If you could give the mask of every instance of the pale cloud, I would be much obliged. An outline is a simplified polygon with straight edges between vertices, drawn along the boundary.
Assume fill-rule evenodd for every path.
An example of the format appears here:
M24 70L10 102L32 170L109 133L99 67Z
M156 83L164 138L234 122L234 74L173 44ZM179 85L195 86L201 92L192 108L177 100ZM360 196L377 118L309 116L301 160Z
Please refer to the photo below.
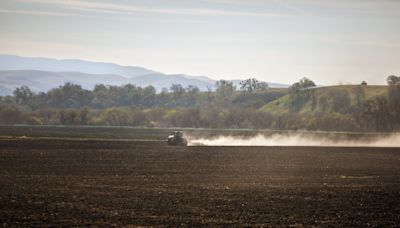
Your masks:
M286 0L239 0L205 0L206 2L223 4L240 5L264 5L270 3L276 4L290 10L295 12L298 13L304 14L304 11L296 6L290 2Z
M205 2L214 3L225 4L242 5L249 5L260 4L267 3L272 1L274 0L204 0Z
M313 6L327 8L348 9L353 10L370 11L374 12L378 11L385 12L380 10L386 10L400 7L400 1L398 0L342 0L334 0L336 1L328 0L300 0L296 1L297 5L309 6Z
M261 12L239 11L209 8L156 8L130 4L122 4L106 3L92 2L80 0L19 0L20 2L31 3L54 5L62 6L70 9L90 11L106 13L147 13L164 14L183 15L206 16L243 16L266 17L276 17L289 16L284 14Z
M281 0L273 0L277 3L288 9L289 9L298 13L304 14L305 12L301 9L295 6L293 6L295 5L287 1Z
M369 41L367 40L359 41L360 40L351 42L351 44L356 45L362 46L375 47L383 48L396 49L400 49L400 44L398 43L393 42L375 41Z
M52 16L80 16L77 14L70 13L54 12L42 11L24 10L18 10L4 9L0 9L0 13L5 14L22 14L35 15Z
M400 6L400 0L333 0L271 0L203 0L211 3L216 3L238 5L264 5L272 3L275 3L298 13L305 13L305 8L310 7L332 8L341 9L357 10L376 11L380 9L379 11L384 13L384 10L398 9Z

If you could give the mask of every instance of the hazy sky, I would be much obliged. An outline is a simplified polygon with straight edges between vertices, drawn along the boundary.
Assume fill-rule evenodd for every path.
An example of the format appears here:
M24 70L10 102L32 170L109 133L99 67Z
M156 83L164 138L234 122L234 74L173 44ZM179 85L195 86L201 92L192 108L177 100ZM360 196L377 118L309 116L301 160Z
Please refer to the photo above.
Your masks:
M185 73L195 75L206 75L215 79L239 79L251 77L274 82L291 83L304 76L311 78L318 84L358 83L365 80L371 84L384 84L387 76L391 74L400 74L400 0L189 0L125 0L103 1L75 0L0 0L0 53L7 54L61 58L73 58L89 60L112 62L124 65L136 65L167 73Z

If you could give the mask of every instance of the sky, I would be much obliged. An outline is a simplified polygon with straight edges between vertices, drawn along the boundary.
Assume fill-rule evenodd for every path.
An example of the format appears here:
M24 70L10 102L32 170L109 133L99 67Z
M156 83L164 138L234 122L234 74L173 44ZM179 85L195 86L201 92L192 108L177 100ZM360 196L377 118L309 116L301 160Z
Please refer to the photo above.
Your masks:
M290 84L306 76L320 85L357 84L364 80L371 84L385 84L387 75L400 75L400 0L221 0L124 0L102 1L78 0L0 0L0 53L24 56L57 58L62 59L78 59L116 63L123 65L140 66L164 73L182 73L194 75L203 75L216 79L242 79L254 77L260 80Z

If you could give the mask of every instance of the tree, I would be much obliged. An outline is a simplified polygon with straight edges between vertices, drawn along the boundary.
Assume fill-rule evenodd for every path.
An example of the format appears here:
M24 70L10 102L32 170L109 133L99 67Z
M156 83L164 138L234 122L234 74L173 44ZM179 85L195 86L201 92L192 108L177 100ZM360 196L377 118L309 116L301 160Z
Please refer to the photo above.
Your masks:
M103 84L96 84L93 91L94 92L106 91L109 89Z
M315 83L311 80L305 77L301 79L300 80L300 81L293 84L289 87L290 106L290 110L296 112L300 110L304 103L308 101L309 98L313 98L311 97L314 96L313 91L309 88L316 87Z
M118 99L117 100L120 106L137 106L142 104L143 102L143 90L142 88L132 84L126 84L120 88L116 87L117 95Z
M256 85L258 82L258 80L254 78L251 78L244 80L240 82L240 89L245 92L251 93L252 92L256 89Z
M343 114L347 113L349 110L350 105L351 107L351 101L350 96L347 90L339 89L338 90L332 91L328 94L331 100L331 110L329 111L337 112Z
M205 94L207 94L206 98L207 96L206 101L207 99L207 104L210 105L212 100L213 91L212 86L208 85L207 86L207 93Z
M365 94L364 90L363 85L359 86L354 87L353 92L356 100L356 104L357 110L358 111L362 108L362 104L364 103L365 98Z
M180 98L181 98L185 91L185 90L182 86L181 84L172 84L170 88L170 89L172 92L175 100L179 99Z
M232 96L236 90L235 86L233 86L233 83L225 80L221 80L216 82L216 95L220 97L226 98L228 97L232 97Z
M197 86L189 85L186 89L188 95L187 98L187 105L190 106L194 106L196 103L197 98L200 91L198 87Z
M89 116L89 112L90 112L89 108L85 107L79 110L79 123L80 125L84 125L88 124L90 118Z
M192 85L188 85L186 89L186 90L189 94L194 95L200 92L199 88L196 86Z
M366 101L364 105L364 111L363 115L364 117L367 121L365 122L375 125L375 129L378 131L383 131L391 129L393 129L393 118L390 111L388 101L385 96L379 96L372 99Z
M394 75L390 75L387 79L388 85L388 97L387 95L389 110L392 113L396 127L400 127L400 77Z
M223 107L227 107L231 105L233 100L236 89L236 88L231 81L221 80L216 82L215 98L213 104L221 108Z
M81 121L80 122L80 117L79 115L80 113L81 112L75 109L64 109L66 110L61 110L59 113L59 123L63 125L79 125Z
M26 86L22 86L15 89L13 93L15 97L17 104L27 104L30 99L34 96L34 94L30 89L30 88Z
M301 91L301 86L299 82L297 82L293 84L288 88L289 94L293 96L294 95L299 96L299 95Z
M12 124L21 123L21 118L20 118L22 113L21 112L16 106L12 105L9 105L5 106L0 106L0 123L3 124Z
M147 106L145 107L150 107L154 105L156 96L156 89L152 86L150 85L144 88L143 87L142 94L142 105Z
M301 107L303 104L302 93L301 86L299 82L297 82L293 84L288 88L289 94L289 98L290 111L293 112L299 111Z
M400 77L395 75L391 75L387 77L387 82L389 86L398 85L400 84Z
M50 90L47 94L49 104L54 107L63 108L79 108L86 105L90 105L91 101L92 101L93 95L91 91L85 90L79 85L68 82L58 88Z
M130 116L130 124L133 126L144 126L148 125L148 118L146 114L141 109L136 107L131 109L129 114Z
M268 89L268 83L258 81L256 78L250 78L245 80L244 80L240 82L240 87L242 91L249 93L251 93L255 91L264 91Z
M103 124L114 126L127 126L129 123L129 114L127 110L126 109L118 108L111 108L103 110L100 116L101 122Z
M305 77L304 77L299 81L299 85L301 89L306 90L310 89L311 88L316 86L316 84L311 80Z

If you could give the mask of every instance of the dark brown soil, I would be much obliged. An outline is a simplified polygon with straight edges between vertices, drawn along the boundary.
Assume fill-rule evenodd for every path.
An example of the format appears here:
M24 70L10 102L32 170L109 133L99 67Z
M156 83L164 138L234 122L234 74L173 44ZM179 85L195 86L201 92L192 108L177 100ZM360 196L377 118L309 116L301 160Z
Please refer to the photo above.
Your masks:
M26 139L1 139L0 144L0 226L30 226L113 225L168 226L231 225L270 226L285 225L302 226L398 226L400 222L400 148L343 148L289 147L172 147L160 141L125 141Z

